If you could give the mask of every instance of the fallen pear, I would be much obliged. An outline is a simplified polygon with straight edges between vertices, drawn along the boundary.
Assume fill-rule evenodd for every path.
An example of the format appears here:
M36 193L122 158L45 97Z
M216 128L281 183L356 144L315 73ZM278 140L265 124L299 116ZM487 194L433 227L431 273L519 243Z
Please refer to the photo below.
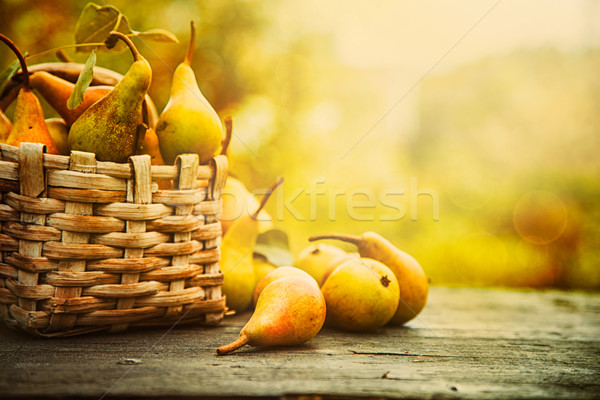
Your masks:
M224 355L240 348L247 344L252 346L299 345L304 343L315 337L324 324L326 313L326 307L323 295L315 283L307 278L294 276L288 276L277 279L265 287L258 299L254 313L242 329L239 338L233 342L217 349L217 354Z
M295 264L296 267L306 272L315 279L320 286L324 283L324 276L330 267L334 262L339 261L347 257L347 253L339 247L324 243L317 243L315 244L310 244L299 252Z
M24 75L23 84L19 90L17 95L13 118L13 125L6 139L7 144L18 147L20 143L24 142L41 143L45 145L48 153L55 154L59 154L59 151L48 130L43 113L42 107L38 99L31 90L29 82L29 76L26 62L22 53L10 39L0 33L0 38L14 53L17 57Z
M325 239L336 239L355 244L361 257L372 258L382 263L392 270L398 280L400 289L400 296L397 311L389 324L396 325L402 325L417 316L425 306L427 300L429 284L428 279L419 263L410 255L396 247L382 236L374 232L367 232L359 236L338 234L320 235L312 236L309 241Z
M128 71L114 88L103 97L86 109L72 125L69 134L69 143L72 150L85 151L95 153L98 161L111 161L121 163L127 162L128 158L138 152L141 142L140 134L144 133L146 128L143 123L143 107L145 97L151 82L152 71L149 64L137 50L129 38L120 32L111 32L109 39L118 39L125 42L133 55L134 60Z
M282 182L282 177L269 188L255 212L241 217L235 221L223 237L221 245L221 270L224 276L222 290L226 297L226 303L228 307L239 312L246 310L252 302L255 281L253 259L253 251L259 232L259 223L256 216L264 206L272 193Z
M198 154L201 164L207 163L218 151L223 139L222 123L217 114L201 92L197 83L194 72L191 66L195 43L195 36L196 32L193 20L191 26L191 36L186 56L176 69L173 77L169 101L160 115L156 125L156 130L159 140L161 152L167 164L172 164L178 154L194 152Z
M306 278L311 281L314 282L318 289L318 283L314 279L314 278L304 271L300 269L290 266L281 266L276 268L272 271L266 275L261 280L256 286L254 291L253 300L254 305L256 306L259 297L263 289L269 284L274 281L283 277L290 276L297 276Z
M398 306L399 290L398 281L391 270L381 263L369 258L351 258L339 265L331 274L324 284L321 289L325 299L327 308L327 324L340 329L359 332L376 330L389 322L394 315Z

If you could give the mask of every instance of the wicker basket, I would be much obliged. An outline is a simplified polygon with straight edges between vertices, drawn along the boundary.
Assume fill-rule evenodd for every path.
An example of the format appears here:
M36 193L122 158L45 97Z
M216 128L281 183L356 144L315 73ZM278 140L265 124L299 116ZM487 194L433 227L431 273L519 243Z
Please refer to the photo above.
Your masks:
M174 166L150 166L150 156L132 156L129 163L98 162L92 153L74 152L67 156L45 154L43 144L23 143L19 148L0 144L0 316L9 327L19 328L39 336L68 336L103 330L118 332L132 326L165 326L182 323L217 324L223 319L226 301L221 293L222 275L219 270L221 228L218 219L221 210L220 195L227 175L227 159L223 156L216 156L209 165L199 165L197 155L180 155ZM173 180L174 190L158 190L157 180Z

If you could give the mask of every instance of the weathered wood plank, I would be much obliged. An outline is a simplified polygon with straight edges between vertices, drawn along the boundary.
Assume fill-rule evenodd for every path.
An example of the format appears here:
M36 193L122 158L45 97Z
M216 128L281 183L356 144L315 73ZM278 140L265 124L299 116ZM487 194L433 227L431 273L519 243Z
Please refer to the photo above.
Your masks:
M403 328L386 328L371 334L351 334L327 328L306 345L292 348L247 348L222 358L215 354L216 347L236 337L249 314L226 318L220 326L212 328L185 326L168 329L129 330L118 334L101 333L69 339L40 339L0 328L0 398L56 397L99 398L106 395L116 399L136 396L161 398L232 397L294 397L311 395L329 398L366 397L370 398L509 399L594 399L600 394L600 295L584 293L456 289L433 287L428 305L420 318ZM140 364L122 366L119 362L126 359L142 360Z

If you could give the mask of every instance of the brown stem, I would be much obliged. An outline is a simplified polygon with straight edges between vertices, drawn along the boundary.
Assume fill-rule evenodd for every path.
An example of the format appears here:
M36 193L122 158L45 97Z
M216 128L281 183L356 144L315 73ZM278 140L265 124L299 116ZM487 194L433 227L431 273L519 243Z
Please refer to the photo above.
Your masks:
M257 219L258 215L260 212L264 207L269 198L275 189L283 182L284 178L280 177L273 185L267 189L267 191L261 200L261 202L258 208L251 216L251 218L256 219Z
M129 37L122 33L117 31L111 31L108 36L107 39L107 43L112 40L116 38L122 40L129 48L134 58L134 61L139 61L142 57L138 50L133 43ZM109 47L108 44L107 45L108 48Z
M13 41L4 35L0 33L0 38L13 52L17 57L19 61L24 78L23 83L23 88L28 91L30 90L29 83L29 75L26 62L24 57L22 53L14 43Z
M218 355L224 355L236 350L242 347L247 344L250 339L247 335L242 332L239 337L239 338L227 345L222 346L218 347L217 352Z
M232 138L232 133L233 125L232 118L233 117L229 116L224 119L224 122L226 130L226 134L224 140L222 144L221 155L223 155L227 156L228 149Z
M188 47L185 58L183 62L184 63L190 67L192 62L195 46L196 34L196 30L195 25L193 19L190 23L191 31L190 41L189 42Z
M361 242L361 237L359 236L350 235L342 234L324 234L322 235L314 235L312 236L308 239L310 242L319 240L328 239L334 239L339 240L357 245Z
M74 61L61 49L58 49L56 53L56 57L57 57L59 61L66 63L70 63Z

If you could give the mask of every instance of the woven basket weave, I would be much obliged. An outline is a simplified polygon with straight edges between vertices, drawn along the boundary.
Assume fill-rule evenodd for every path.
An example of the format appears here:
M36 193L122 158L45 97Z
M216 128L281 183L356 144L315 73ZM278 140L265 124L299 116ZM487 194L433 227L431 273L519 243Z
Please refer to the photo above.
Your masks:
M149 155L134 156L125 164L96 161L93 153L73 152L68 156L45 154L43 144L23 143L20 148L0 144L0 316L7 325L41 336L68 336L103 330L118 332L132 326L161 326L184 323L217 324L223 319L226 301L221 293L222 275L219 270L221 228L218 220L221 209L220 196L227 175L227 159L223 156L216 156L209 165L199 165L197 155L180 155L174 166L151 166ZM173 180L174 190L157 190L159 180Z

